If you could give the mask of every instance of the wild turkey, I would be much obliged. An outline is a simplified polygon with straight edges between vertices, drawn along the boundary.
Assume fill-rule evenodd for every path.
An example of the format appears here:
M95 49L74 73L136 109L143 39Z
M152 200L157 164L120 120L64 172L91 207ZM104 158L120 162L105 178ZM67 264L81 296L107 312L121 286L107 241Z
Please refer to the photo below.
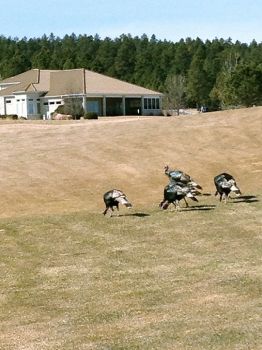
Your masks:
M198 189L202 190L202 187L197 183L187 174L180 170L174 170L172 169L167 165L164 167L165 173L168 177L170 182L168 183L171 185L175 184L180 185L185 185L192 189L192 190L197 192L200 196L202 194L198 191L196 190ZM184 197L184 200L186 204L186 207L188 207L188 204L186 200L186 197Z
M179 201L182 199L186 200L185 199L186 197L198 202L196 196L200 194L200 192L195 189L188 186L189 185L182 184L178 184L175 183L167 185L164 189L164 198L159 205L161 209L167 209L172 202L178 210L179 206Z
M107 212L110 208L110 216L112 216L112 212L114 211L114 207L116 207L119 212L119 204L122 204L131 209L132 205L128 200L127 197L122 191L115 189L114 189L105 193L103 197L106 208L103 213L105 216Z
M241 193L240 189L239 189L233 176L227 173L222 173L214 177L214 181L216 189L216 191L215 196L219 194L220 196L220 200L221 202L223 198L225 202L226 203L229 196L230 192L234 192L235 194L240 195Z
M187 174L182 171L178 170L174 170L172 169L167 165L164 167L165 173L169 178L171 184L174 183L180 183L188 185L188 186L202 190L202 187L197 183Z

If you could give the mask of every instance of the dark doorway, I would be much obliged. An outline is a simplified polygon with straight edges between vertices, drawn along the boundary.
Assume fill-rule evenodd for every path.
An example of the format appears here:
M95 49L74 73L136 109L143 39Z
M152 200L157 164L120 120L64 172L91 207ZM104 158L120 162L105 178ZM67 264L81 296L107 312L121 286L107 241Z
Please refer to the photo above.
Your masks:
M122 102L122 98L106 98L106 115L109 116L116 116L123 115L123 109Z
M125 102L126 115L141 115L142 108L141 107L141 98L127 98L126 97Z

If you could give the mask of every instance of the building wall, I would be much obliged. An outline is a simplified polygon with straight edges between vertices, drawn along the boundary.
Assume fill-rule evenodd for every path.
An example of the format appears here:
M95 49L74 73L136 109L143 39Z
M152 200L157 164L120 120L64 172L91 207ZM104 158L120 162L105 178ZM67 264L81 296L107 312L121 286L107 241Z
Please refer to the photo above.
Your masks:
M131 115L161 115L161 97L152 96L130 97L126 96L119 97L91 97L85 96L83 99L83 106L86 111L95 112L99 115L124 115L122 114ZM51 119L51 115L58 107L60 105L64 103L63 99L58 97L54 98L43 97L41 98L37 92L33 92L25 94L17 94L12 97L0 97L0 114L16 114L20 117L24 117L28 119Z
M0 99L0 115L4 115L5 113L5 100L4 102L5 98L1 96Z
M5 113L6 115L17 114L16 101L15 97L6 97L5 100L5 105L6 105L5 109L6 109Z
M15 99L16 105L15 114L19 115L18 116L18 117L22 117L27 118L28 111L27 100L27 96L26 94L22 94L20 95L16 95ZM9 114L8 112L7 114Z
M26 93L22 94L16 94L15 97L15 109L14 114L17 114L21 119L21 117L29 119L37 119L41 118L41 114L40 101L39 93Z

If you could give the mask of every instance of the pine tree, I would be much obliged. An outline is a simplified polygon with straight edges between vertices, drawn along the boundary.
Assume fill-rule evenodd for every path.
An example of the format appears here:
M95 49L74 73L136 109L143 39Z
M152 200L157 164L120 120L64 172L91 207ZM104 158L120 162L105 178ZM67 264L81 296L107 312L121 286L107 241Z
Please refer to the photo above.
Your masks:
M190 106L194 107L200 105L206 104L208 99L207 88L206 79L207 81L206 73L204 69L205 55L205 49L202 45L197 48L197 50L192 59L188 73L187 96L188 102Z

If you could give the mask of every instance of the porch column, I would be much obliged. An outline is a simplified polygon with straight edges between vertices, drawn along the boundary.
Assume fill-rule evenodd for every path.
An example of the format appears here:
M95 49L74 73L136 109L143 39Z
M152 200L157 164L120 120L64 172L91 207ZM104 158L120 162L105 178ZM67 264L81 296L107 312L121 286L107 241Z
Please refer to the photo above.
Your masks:
M86 108L87 107L86 104L86 97L84 94L82 102L82 106L85 112L87 111Z
M126 109L125 102L125 98L123 95L122 100L122 112L125 117L126 114Z
M103 116L106 116L106 98L107 97L103 96Z
M144 103L143 102L144 100L142 95L141 100L141 109L140 114L143 115L144 115Z
M4 115L6 115L6 97L3 98L4 106ZM16 103L17 105L17 102Z

